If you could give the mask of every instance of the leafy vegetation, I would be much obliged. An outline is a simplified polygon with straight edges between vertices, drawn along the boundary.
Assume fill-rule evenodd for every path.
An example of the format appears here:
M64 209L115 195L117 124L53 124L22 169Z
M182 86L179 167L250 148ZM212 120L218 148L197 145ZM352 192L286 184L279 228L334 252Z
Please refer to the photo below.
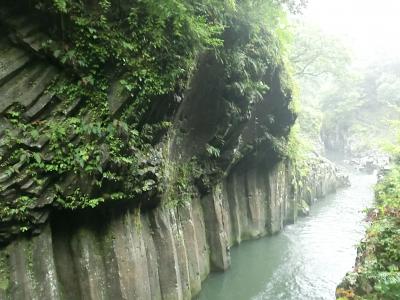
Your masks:
M321 137L321 132L330 114L329 109L323 105L328 93L337 86L337 83L348 74L350 59L348 51L340 41L327 35L309 24L298 21L294 23L294 41L290 53L290 58L293 64L293 73L298 82L300 103L299 117L300 135L308 144L312 145L313 150L320 153L324 153L324 146Z
M302 105L299 115L300 136L318 151L323 151L321 133L327 148L336 151L343 151L351 155L362 153L366 150L378 147L380 137L385 136L392 140L395 136L388 126L388 120L398 118L398 81L398 65L392 61L383 63L379 66L368 66L364 69L350 68L352 63L348 51L340 42L324 35L316 29L299 23L296 30L294 47L291 52L291 57L294 63L294 72L301 86L300 99ZM348 299L361 300L400 299L400 293L400 167L397 165L376 187L377 206L368 213L371 224L364 241L360 244L356 268L346 278L336 291L337 297L342 300ZM394 159L398 164L399 152L398 143L387 143L386 148L391 150Z
M334 139L334 137L339 131L344 137L344 142L349 145L344 145L345 152L354 153L359 153L366 149L379 148L379 144L383 135L392 140L395 134L389 125L389 120L398 119L398 110L396 109L399 105L397 94L394 90L397 87L393 77L397 77L397 68L391 62L386 64L384 63L380 66L368 66L366 69L357 71L342 77L341 81L337 81L336 87L326 94L323 104L323 111L329 111L325 119L323 129L326 139Z
M388 120L397 120L399 115L398 86L398 62L382 59L378 65L356 66L349 50L340 40L330 37L314 27L305 23L297 22L294 29L294 42L290 52L290 57L293 64L293 71L300 87L301 109L299 113L300 134L311 143L317 151L322 152L324 148L350 155L361 155L370 150L378 150L382 135L392 140L396 134L388 125Z
M344 299L376 300L383 299L392 300L399 299L400 295L400 190L400 167L397 165L376 187L377 207L369 211L369 218L372 223L367 232L366 238L359 247L359 252L357 265L355 270L351 273L347 274L344 286L337 289L337 295Z
M20 173L22 166L39 188L50 185L53 199L46 198L44 204L66 209L93 208L107 201L133 200L139 207L142 202L157 199L166 191L166 201L178 205L194 196L194 185L198 182L209 185L223 174L217 163L225 149L225 142L236 128L252 117L254 107L261 102L270 89L270 76L278 69L284 69L286 45L288 41L287 31L282 28L286 21L283 5L296 12L304 5L304 1L260 1L256 0L236 1L204 0L200 1L176 0L157 1L153 0L129 1L34 0L25 5L27 11L34 11L45 18L50 39L45 42L43 52L69 73L66 77L55 81L47 92L63 104L49 119L31 123L25 121L23 107L14 107L6 117L11 125L7 130L4 144L11 156L2 158L2 167L8 168L6 176ZM208 143L203 156L181 162L170 162L159 144L163 135L171 126L170 119L178 104L175 96L183 97L199 59L204 54L210 55L223 66L224 101L226 117L216 138ZM38 193L23 193L14 201L2 201L0 209L0 220L5 221L17 220L21 226L21 231L27 230L31 224L30 213L43 200ZM271 132L277 128L273 115L259 120L262 136L256 141L260 144L273 140ZM170 108L156 119L151 115L155 100ZM282 91L289 95L292 86L281 70ZM243 145L238 158L250 149L252 145ZM279 143L286 144L286 138L282 131ZM284 126L286 133L291 124L290 118ZM34 146L38 142L44 145L44 150Z

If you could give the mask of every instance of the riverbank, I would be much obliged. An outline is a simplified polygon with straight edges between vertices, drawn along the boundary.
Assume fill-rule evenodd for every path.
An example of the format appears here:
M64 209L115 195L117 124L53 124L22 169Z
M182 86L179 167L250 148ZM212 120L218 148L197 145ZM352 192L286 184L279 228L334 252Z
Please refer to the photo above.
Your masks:
M348 273L343 281L337 289L336 294L338 299L345 300L351 299L358 300L395 300L400 299L400 168L397 167L387 174L376 187L376 204L374 209L370 210L368 215L371 223L364 239L358 247L358 253L355 267L352 272Z

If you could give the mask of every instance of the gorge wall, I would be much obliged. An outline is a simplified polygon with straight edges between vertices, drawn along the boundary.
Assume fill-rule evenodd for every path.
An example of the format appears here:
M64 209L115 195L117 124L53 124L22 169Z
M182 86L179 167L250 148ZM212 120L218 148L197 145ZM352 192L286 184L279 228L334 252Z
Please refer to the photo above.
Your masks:
M229 248L242 241L276 233L287 223L293 223L297 216L297 208L303 198L309 202L336 189L338 182L333 168L328 162L309 174L309 186L303 187L302 192L296 193L292 184L291 168L286 162L279 162L272 167L240 165L235 168L226 179L213 188L213 192L202 198L195 198L192 202L177 208L160 207L139 215L135 209L124 207L74 213L62 212L55 214L39 235L32 238L19 238L1 250L0 289L0 299L161 299L189 299L200 291L202 282L211 271L226 270L230 264Z
M227 270L230 263L229 248L245 240L276 233L286 224L295 222L299 210L305 213L307 205L335 189L339 183L335 168L319 157L308 163L309 174L300 176L290 152L289 141L290 129L297 117L293 109L293 87L283 58L280 43L251 12L261 9L250 0L226 14L225 6L219 12L224 18L215 20L217 14L208 15L210 22L203 16L221 5L220 1L211 1L212 8L200 12L188 1L179 1L180 6L168 11L177 2L143 1L110 1L111 9L104 2L67 0L66 7L54 5L47 1L6 1L0 4L0 222L0 299L189 299L199 292L202 282L211 271ZM171 24L177 24L175 35L171 35ZM269 9L278 9L277 3L271 1ZM207 34L216 31L218 39Z

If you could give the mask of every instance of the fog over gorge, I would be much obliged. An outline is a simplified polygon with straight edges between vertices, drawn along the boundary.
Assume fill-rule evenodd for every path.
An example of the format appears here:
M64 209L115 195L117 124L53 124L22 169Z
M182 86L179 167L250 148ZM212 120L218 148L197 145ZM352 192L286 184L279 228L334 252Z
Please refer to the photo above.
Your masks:
M360 64L364 64L376 62L383 58L386 59L398 60L400 57L400 42L398 38L400 31L400 20L398 16L400 9L400 2L393 0L383 0L378 2L369 0L354 0L350 1L342 0L335 1L323 0L310 0L306 9L300 18L319 27L328 34L332 34L341 39L352 49L354 59Z

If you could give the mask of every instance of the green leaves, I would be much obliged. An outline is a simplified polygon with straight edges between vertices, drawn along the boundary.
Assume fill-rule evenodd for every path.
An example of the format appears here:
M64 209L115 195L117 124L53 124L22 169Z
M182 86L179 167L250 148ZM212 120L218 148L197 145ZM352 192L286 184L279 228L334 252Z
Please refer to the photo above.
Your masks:
M207 144L206 146L206 150L209 156L214 158L218 158L220 155L220 150L217 148L211 145Z
M52 0L53 5L56 11L60 12L61 13L67 13L67 0Z
M9 130L9 147L18 149L9 160L8 176L15 176L23 162L31 178L40 186L40 180L49 179L57 197L55 207L67 209L93 208L109 200L133 200L138 202L153 198L166 191L171 202L179 205L189 201L195 192L194 181L200 179L211 186L212 177L222 176L222 171L213 166L208 173L192 161L166 166L165 156L153 146L171 125L168 121L177 104L171 95L183 95L201 54L215 54L226 72L222 74L222 82L227 85L225 99L230 121L235 125L250 118L254 105L261 101L269 89L265 79L266 75L280 63L279 46L272 37L272 23L277 26L277 21L266 22L268 8L272 7L272 1L203 0L199 1L177 0L153 0L125 1L123 10L111 1L52 0L48 1L37 0L38 6L50 21L55 20L50 33L51 39L46 44L47 53L67 70L68 76L57 82L49 91L61 104L48 119L27 126L22 119L23 109L10 112L8 119L20 136ZM29 199L21 198L15 207L6 203L2 206L3 218L28 218L30 207L38 200L33 197ZM205 149L207 160L215 161L220 157L224 142L222 137L220 141L212 141ZM154 112L154 99L168 101L160 104L168 110L153 124L150 116ZM114 96L124 103L116 114L111 116L108 103L115 100ZM67 180L71 181L72 192L63 186ZM118 91L110 98L110 91L119 84ZM41 150L35 147L38 141L45 143Z
M90 208L94 208L105 201L106 200L102 197L91 197L88 195L84 193L78 188L72 194L65 197L60 196L56 199L56 203L62 207L65 208L73 210L77 209Z
M399 266L400 256L400 171L399 166L396 166L376 187L377 208L370 212L371 225L367 232L366 237L359 247L359 264L352 276L356 279L350 283L358 295L364 296L368 299L383 299L394 300L399 298L400 294L400 268ZM372 288L364 290L367 285Z
M39 153L35 153L37 152L33 153L33 156L37 164L41 164L42 160L41 154Z

